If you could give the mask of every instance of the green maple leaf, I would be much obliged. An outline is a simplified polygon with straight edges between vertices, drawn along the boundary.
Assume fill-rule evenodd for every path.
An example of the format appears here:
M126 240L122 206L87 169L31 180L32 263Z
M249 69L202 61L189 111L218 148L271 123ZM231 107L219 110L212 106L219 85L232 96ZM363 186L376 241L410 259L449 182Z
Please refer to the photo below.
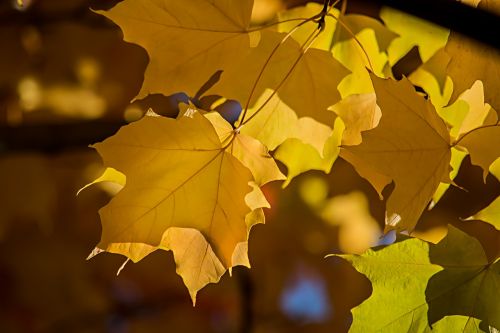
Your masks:
M489 262L479 241L455 228L450 226L447 237L435 245L415 238L407 238L392 245L368 251L361 255L338 255L350 262L358 271L369 278L373 287L372 295L364 302L352 310L354 320L349 332L431 332L471 332L487 332L500 327L500 288L500 261Z

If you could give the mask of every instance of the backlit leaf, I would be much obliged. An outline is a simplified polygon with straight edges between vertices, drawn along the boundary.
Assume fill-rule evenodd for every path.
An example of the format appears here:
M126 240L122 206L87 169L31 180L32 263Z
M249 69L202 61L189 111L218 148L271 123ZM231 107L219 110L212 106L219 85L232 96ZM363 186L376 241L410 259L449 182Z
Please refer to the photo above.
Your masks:
M278 148L274 155L276 159L284 163L288 168L287 178L282 187L286 187L292 179L300 174L310 170L320 170L329 173L340 151L340 143L344 126L341 119L336 120L333 132L327 127L312 120L303 122L304 127L308 128L307 130L299 131L296 136L288 139L282 144ZM316 142L310 141L314 136L319 137L325 137ZM319 150L317 145L321 142L324 142L323 149ZM305 133L303 138L300 133ZM307 120L307 118L303 118L300 120Z
M339 255L347 260L361 273L369 278L373 287L372 295L360 305L353 309L353 323L349 332L430 332L432 327L432 332L488 332L488 329L478 328L485 326L500 327L500 309L498 284L500 283L500 261L489 263L481 245L476 239L450 226L447 237L436 245L416 239L406 239L391 245L373 250L369 250L362 255ZM478 325L478 319L484 323L472 331L468 323Z
M430 102L417 95L412 85L405 79L398 82L389 79L385 80L372 75L372 79L377 97L377 103L381 108L382 116L378 126L374 129L362 133L362 144L355 146L344 146L345 150L355 157L358 161L350 161L356 168L361 164L362 168L373 169L377 174L381 174L393 180L395 184L394 190L387 201L386 218L386 230L412 230L425 207L426 207L440 182L448 179L450 157L451 158L449 133L445 124L438 115ZM378 177L371 178L368 174L368 180L380 191L377 187Z
M480 220L489 223L494 226L497 230L500 230L500 197L497 197L492 203L485 208L479 212L468 218L469 219Z
M258 47L253 49L248 56L238 56L239 63L224 72L220 81L211 89L209 93L240 101L243 107L247 106L261 108L256 102L267 89L276 90L280 99L301 117L309 116L329 126L333 126L333 115L326 109L340 100L340 94L336 87L348 73L347 69L334 59L330 52L313 48L305 52L297 42L290 38L282 42L286 34L267 31L262 33L261 41ZM279 47L274 55L270 58L273 51L279 44ZM250 94L255 84L255 89L249 102ZM250 112L246 116L251 117Z
M483 170L483 177L485 181L491 164L500 156L500 145L494 143L498 143L500 136L500 124L497 122L491 125L486 125L464 134L462 138L459 138L458 144L461 146L466 148L470 155L472 164L480 166Z
M142 88L137 98L143 98L152 93L162 93L167 96L182 91L191 96L218 70L223 70L233 65L242 55L246 54L259 38L259 32L250 32L249 27L253 0L194 0L190 1L176 0L171 1L153 0L146 2L131 0L124 0L108 11L97 12L114 21L122 30L126 41L138 44L147 50L150 60Z
M445 46L448 39L449 30L429 22L425 20L385 6L380 12L380 16L388 28L401 36L394 40L388 48L389 61L392 66L412 49L413 46L418 46L421 59L424 62L431 58L434 53Z
M99 248L106 249L110 243L144 243L155 247L160 244L164 233L170 227L194 228L202 232L223 264L230 267L233 252L236 244L247 240L247 228L244 217L251 211L243 199L251 189L247 184L253 179L250 171L235 158L224 150L215 131L209 121L198 113L194 113L192 118L184 116L178 120L160 117L145 117L140 121L123 127L117 134L94 146L103 158L105 165L116 169L125 174L127 181L125 187L100 212L103 229Z

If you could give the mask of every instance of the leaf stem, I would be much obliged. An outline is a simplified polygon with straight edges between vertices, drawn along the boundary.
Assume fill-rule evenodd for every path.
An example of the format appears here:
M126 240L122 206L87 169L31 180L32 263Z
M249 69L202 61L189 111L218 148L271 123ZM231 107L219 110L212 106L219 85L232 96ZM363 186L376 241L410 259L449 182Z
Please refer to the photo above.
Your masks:
M305 24L314 20L321 16L321 12L320 14L315 15L304 21L296 25L293 29L288 32L285 36L274 48L267 59L257 77L252 87L244 108L243 113L241 117L240 124L244 124L243 123L247 114L250 103L255 92L256 88L264 73L271 60L278 50L281 45L292 36L294 32L296 32L299 28Z
M271 27L281 24L289 22L300 21L307 22L305 21L310 21L310 18L290 18L292 19L288 19L280 21L273 22L265 25L260 26L250 29L246 30L247 33L259 31L264 30Z
M500 120L499 120L494 124L492 124L480 126L469 131L464 134L454 142L450 145L450 147L454 147L458 145L465 137L474 132L481 129L487 128L500 126Z
M333 18L334 19L348 32L358 45L361 49L364 55L365 56L371 71L375 74L374 68L372 64L369 56L366 50L361 43L354 33L340 17L341 16L337 17L332 14L328 14L328 16Z
M316 30L311 33L305 42L301 45L302 51L290 69L285 76L278 85L273 91L272 93L256 111L247 119L242 118L240 127L247 123L255 117L269 102L276 94L291 74L299 62L314 42L322 31L323 30Z

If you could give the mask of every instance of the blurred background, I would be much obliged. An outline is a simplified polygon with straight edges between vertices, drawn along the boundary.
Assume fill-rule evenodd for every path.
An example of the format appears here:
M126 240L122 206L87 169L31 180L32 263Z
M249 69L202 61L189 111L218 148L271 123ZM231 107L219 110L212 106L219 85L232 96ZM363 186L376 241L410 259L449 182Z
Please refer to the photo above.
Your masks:
M360 178L350 165L339 159L329 176L315 171L301 176L283 191L278 183L264 189L273 209L266 211L267 223L252 229L249 252L252 269L236 268L232 277L225 275L219 284L208 286L199 293L197 306L193 308L188 293L175 269L171 253L158 251L137 264L128 264L118 277L116 272L125 259L117 255L103 254L89 261L84 260L100 239L99 208L105 205L115 189L105 184L92 187L76 197L77 190L100 175L102 167L99 155L87 146L113 134L121 125L140 118L149 106L164 115L175 115L175 99L156 96L139 103L129 103L139 90L148 60L146 52L138 46L123 42L120 30L110 22L89 10L109 8L119 1L85 0L26 0L21 7L17 0L3 0L0 7L0 332L111 332L347 332L351 321L350 309L369 297L371 290L369 281L341 260L324 256L331 253L361 253L369 247L394 242L395 234L381 235L385 204L365 180ZM436 242L445 236L447 224L452 224L479 238L491 258L497 253L500 236L491 226L478 221L460 221L488 205L500 192L499 181L490 175L484 185L481 170L472 166L467 157L455 182L469 190L451 188L437 206L424 214L415 235ZM271 20L277 10L306 3L301 0L256 0L253 21L257 24ZM354 0L350 11L377 16L378 9L357 6Z

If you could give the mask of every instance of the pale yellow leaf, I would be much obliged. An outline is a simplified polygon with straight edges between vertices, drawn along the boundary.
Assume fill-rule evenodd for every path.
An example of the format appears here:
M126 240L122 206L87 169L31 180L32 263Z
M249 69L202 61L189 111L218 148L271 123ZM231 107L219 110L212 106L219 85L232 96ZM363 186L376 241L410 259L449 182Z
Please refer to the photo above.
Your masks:
M409 52L414 46L418 46L420 56L423 62L427 62L432 56L436 52L445 46L449 35L449 30L429 22L425 20L388 7L383 7L380 12L380 16L388 28L400 35L391 44L388 49L389 63L393 65Z
M442 49L440 49L426 62L409 75L408 79L415 85L423 88L436 108L440 108L448 104L450 98L453 90L453 84L451 79L446 72L446 68L450 60L448 54Z
M355 40L351 39L335 43L332 53L339 62L352 72L343 79L338 88L343 98L353 94L361 94L372 93L373 89L367 68L371 71L380 76L386 76L386 70L388 63L388 59L386 53L380 51L377 41L376 36L374 31L370 29L365 29L355 35L361 47Z
M85 189L91 186L92 185L102 182L109 182L117 184L121 186L122 187L125 185L126 181L126 177L120 172L112 168L106 168L101 176L100 176L96 179L90 183L86 185L77 191L77 195L78 195Z
M345 76L349 73L347 69L334 59L330 52L313 48L304 53L299 44L294 40L290 38L283 42L285 34L268 31L263 31L259 47L253 49L247 57L240 56L238 64L229 69L224 71L219 82L210 89L210 93L239 101L245 107L259 108L265 103L257 104L258 99L267 89L276 90L280 99L301 117L311 117L327 125L332 126L335 117L326 109L340 100L340 95L336 87ZM251 113L247 111L245 115L245 121L251 117ZM273 51L279 45L274 55L270 58ZM266 104L263 108L274 107Z
M300 6L288 9L288 10L278 13L278 20L280 21L293 20L293 21L284 22L278 25L278 31L286 33L291 31L302 21L295 20L296 19L306 19L320 13L323 9L323 5L317 3L309 2L304 6ZM325 17L325 28L323 31L312 45L312 47L328 51L330 51L337 23L335 19L331 17ZM302 44L307 40L310 35L316 31L318 27L318 23L314 22L308 22L293 33L292 36L296 41ZM337 9L331 9L330 14L337 16L339 12Z
M238 134L232 141L227 148L228 152L242 162L251 172L257 185L261 186L269 182L276 180L282 180L286 178L281 172L265 146L258 140L244 134ZM217 132L221 142L225 142L235 133L232 127L218 112L206 113L206 117L210 120Z
M494 201L490 203L487 207L467 219L480 220L489 223L494 226L498 230L500 230L500 197L497 197Z
M254 117L251 121L241 127L241 133L248 135L257 139L265 145L271 151L275 149L288 138L293 136L296 131L296 123L298 118L295 112L275 94L265 107L258 113ZM256 104L258 106L262 105L272 94L273 90L266 90L257 101ZM257 107L249 110L248 115L250 118L257 111Z
M328 137L324 145L322 155L318 152L317 148L313 146L309 140L311 136L307 135L304 139L298 135L288 139L279 147L274 156L286 165L288 170L287 178L282 187L286 187L292 179L300 174L310 170L318 170L329 173L340 151L340 144L342 133L344 129L344 125L341 119L337 118L335 122L335 126L333 131ZM308 125L314 126L314 123L309 122ZM316 126L322 124L316 123Z
M342 138L342 145L355 145L360 144L362 140L361 136L361 132L375 128L378 124L381 116L380 108L376 104L376 97L374 93L369 93L367 94L362 94L352 95L344 99L332 107L331 110L337 114L343 121L346 127Z

